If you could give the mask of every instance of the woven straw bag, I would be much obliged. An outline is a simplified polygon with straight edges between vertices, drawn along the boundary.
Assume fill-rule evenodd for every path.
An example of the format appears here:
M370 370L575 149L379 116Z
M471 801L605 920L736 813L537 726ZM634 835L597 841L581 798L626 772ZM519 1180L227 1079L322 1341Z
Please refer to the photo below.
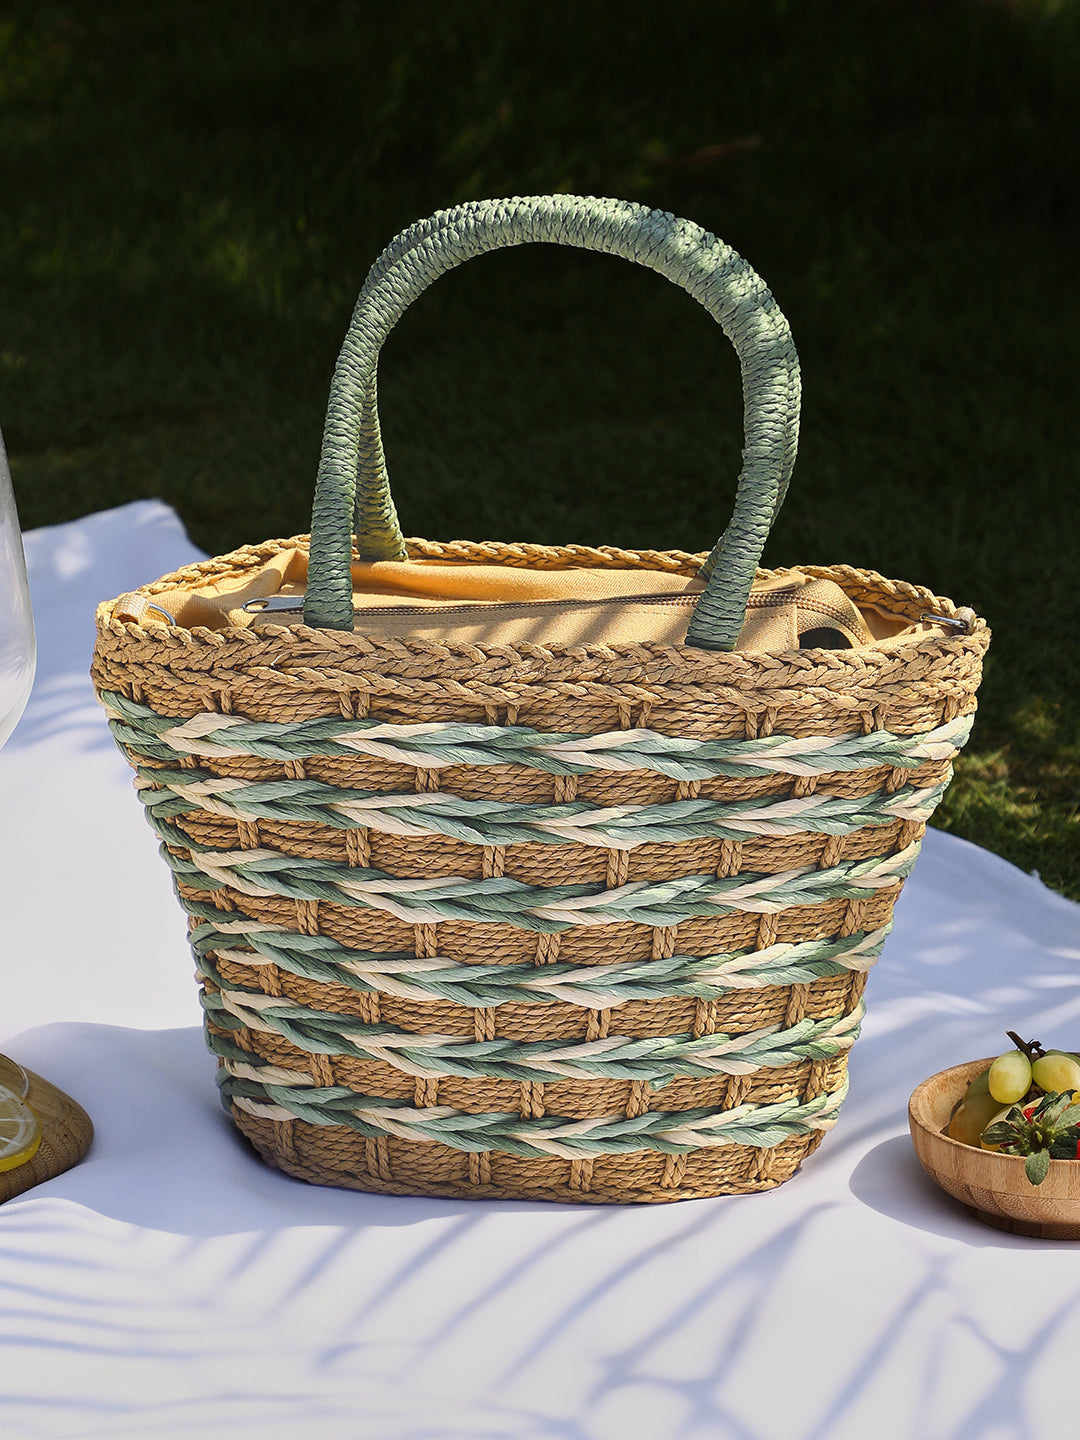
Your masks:
M98 609L93 678L187 912L223 1099L241 1131L268 1162L312 1182L394 1193L584 1201L660 1201L767 1189L788 1178L837 1118L868 969L883 946L895 901L970 728L988 631L982 620L924 589L845 567L803 569L893 623L891 637L849 649L736 650L759 557L795 460L800 374L786 323L761 280L727 246L691 223L632 204L561 196L468 204L412 227L390 245L367 278L333 382L310 539L270 542L192 566ZM483 252L532 240L601 250L644 264L686 288L726 330L742 365L747 449L732 521L712 555L505 544L402 542L388 491L374 395L380 345L408 304L438 275ZM500 641L353 620L356 573L407 554L409 566L499 567L502 575L681 587L686 640ZM207 603L234 605L221 624L193 623Z

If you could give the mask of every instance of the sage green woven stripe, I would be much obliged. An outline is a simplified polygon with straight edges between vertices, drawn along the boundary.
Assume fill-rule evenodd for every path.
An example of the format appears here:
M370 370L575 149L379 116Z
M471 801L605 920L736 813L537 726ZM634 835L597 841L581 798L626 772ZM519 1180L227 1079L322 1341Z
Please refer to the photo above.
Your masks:
M384 872L266 850L218 851L196 843L176 826L147 812L150 824L165 843L162 853L177 879L194 889L213 890L228 887L250 896L318 900L386 911L413 925L451 920L510 924L532 931L551 933L573 926L625 922L667 927L697 916L711 917L737 912L774 913L794 905L813 904L833 899L865 899L878 889L898 886L911 871L920 848L915 841L898 854L842 863L824 870L800 869L775 875L749 874L720 878L710 874L691 875L658 882L637 882L610 890L599 884L533 886L506 876L488 879L393 877ZM189 854L175 853L168 847L185 847Z
M373 721L322 718L296 722L257 722L207 711L186 720L161 716L113 691L100 693L117 743L150 758L171 761L179 754L223 758L247 754L280 762L292 759L366 755L424 768L464 765L519 764L555 774L580 774L601 770L646 770L679 780L703 780L719 776L746 777L774 774L806 776L882 767L910 769L928 760L950 760L968 739L974 718L967 714L916 736L899 736L883 730L860 735L803 737L776 735L755 739L694 740L640 729L589 735L572 732L545 733L523 726L488 726L435 723L402 725Z
M553 1115L526 1120L514 1113L469 1114L443 1105L417 1109L406 1102L364 1095L343 1087L313 1086L310 1076L259 1063L223 1037L210 1034L207 1043L226 1062L217 1075L226 1109L231 1101L252 1114L276 1120L299 1119L315 1125L344 1125L368 1139L390 1136L406 1140L440 1143L465 1152L501 1151L523 1158L554 1156L573 1160L649 1149L672 1155L731 1143L769 1148L791 1137L830 1128L847 1091L846 1077L842 1088L803 1103L793 1100L764 1105L748 1104L721 1111L702 1107L678 1112L651 1111L632 1117L617 1115L570 1121Z
M138 765L135 752L127 752L138 773L140 799L153 814L167 820L196 810L240 821L268 820L319 824L340 830L359 828L417 838L436 833L481 846L521 843L578 844L629 850L646 843L676 842L702 838L741 839L811 832L838 835L899 820L924 823L930 819L946 789L948 780L926 788L907 786L852 799L818 792L794 799L765 798L726 802L701 797L648 805L599 806L583 800L552 804L523 804L503 800L465 799L451 793L392 793L340 788L316 780L284 778L255 782L219 777L202 770L164 770Z
M487 1008L507 1003L567 1003L586 1008L613 1008L629 1000L675 998L716 999L735 990L810 983L852 971L866 972L877 960L891 926L841 937L773 945L767 948L706 956L682 955L602 966L555 962L550 964L468 965L442 956L420 958L411 952L376 952L351 950L323 935L308 935L258 922L237 914L223 915L215 906L180 897L186 911L200 921L189 937L201 970L212 951L218 958L249 966L271 964L314 982L341 985L361 993L379 993L422 1001L440 999L471 1008Z
M389 1026L366 1024L354 1017L314 1009L230 985L211 964L203 963L213 983L224 988L202 992L204 1009L217 1026L227 1030L242 1028L282 1036L306 1052L382 1062L418 1078L453 1076L547 1083L570 1079L646 1081L657 1090L678 1076L704 1078L720 1075L747 1075L805 1060L829 1059L848 1050L857 1037L863 1012L817 1020L805 1018L785 1031L775 1024L738 1037L720 1033L694 1038L690 1033L644 1038L613 1036L593 1041L548 1041L484 1040L452 1035L403 1033Z

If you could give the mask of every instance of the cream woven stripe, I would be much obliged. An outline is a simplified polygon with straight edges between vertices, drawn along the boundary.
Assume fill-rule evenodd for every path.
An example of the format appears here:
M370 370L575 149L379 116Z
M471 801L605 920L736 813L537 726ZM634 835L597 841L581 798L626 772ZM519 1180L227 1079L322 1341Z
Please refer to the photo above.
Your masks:
M423 1001L439 998L470 1008L489 1008L506 1003L567 1003L588 1009L613 1008L629 1000L687 997L713 1000L733 990L800 984L849 972L864 973L875 963L891 926L841 937L773 945L763 949L706 956L677 955L606 965L467 964L444 956L418 957L411 953L353 951L322 935L309 935L248 919L223 916L215 907L184 896L181 901L188 913L200 921L189 937L204 975L213 977L206 957L246 966L274 965L309 980L346 986L361 993L379 993Z
M699 741L636 728L593 735L539 732L523 726L488 726L439 723L392 724L375 721L320 719L295 722L254 722L238 716L204 712L185 720L165 718L115 692L100 693L117 743L152 758L169 760L180 754L222 759L245 754L280 761L318 756L364 755L432 770L451 765L520 764L558 774L578 774L596 770L647 770L681 780L774 774L801 776L881 767L912 768L928 760L950 760L969 737L973 717L966 714L917 736L899 736L883 730L864 734Z
M189 770L171 771L143 767L128 753L137 771L136 788L145 806L159 817L169 818L197 811L243 821L272 820L322 824L336 829L362 828L414 838L440 833L479 846L534 842L575 843L629 851L644 843L675 842L698 838L744 839L751 836L808 833L846 834L870 825L884 825L896 820L926 823L936 809L952 774L931 787L907 787L849 799L816 792L804 797L726 802L699 798L653 804L627 804L603 807L580 801L552 804L526 804L500 800L474 800L447 793L384 793L341 788L311 780L281 779L256 783Z
M404 1033L331 1012L321 1012L257 992L223 989L202 994L207 1014L218 1025L280 1035L310 1053L347 1056L384 1063L417 1077L450 1075L547 1083L568 1079L617 1079L647 1081L657 1089L677 1076L747 1075L807 1059L828 1059L848 1049L857 1036L863 1008L846 1015L816 1021L807 1017L785 1030L778 1023L736 1037L719 1033L695 1038L689 1034L641 1038L614 1035L596 1041L481 1041L458 1035Z
M343 1087L317 1087L308 1074L252 1062L250 1058L217 1035L209 1036L210 1047L224 1059L219 1078L223 1101L256 1116L281 1121L299 1119L317 1125L344 1125L366 1137L393 1136L404 1140L440 1143L462 1151L482 1152L498 1150L527 1159L547 1155L570 1159L651 1149L676 1155L698 1148L737 1144L768 1148L792 1136L831 1128L848 1089L846 1076L840 1090L820 1094L807 1102L792 1100L763 1105L749 1103L726 1110L694 1109L677 1112L649 1111L637 1116L615 1115L572 1121L553 1116L525 1120L513 1113L473 1114L442 1105L417 1109L404 1102L362 1095Z

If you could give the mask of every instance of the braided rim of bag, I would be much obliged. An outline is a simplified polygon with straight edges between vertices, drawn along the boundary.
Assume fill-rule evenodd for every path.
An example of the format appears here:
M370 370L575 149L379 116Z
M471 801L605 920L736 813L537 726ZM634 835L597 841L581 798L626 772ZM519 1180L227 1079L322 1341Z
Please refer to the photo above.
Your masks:
M118 621L101 605L93 676L187 910L224 1102L241 1130L270 1162L305 1180L387 1192L586 1201L669 1200L768 1188L788 1178L837 1118L866 975L888 934L893 904L970 727L988 628L972 616L966 632L844 651L720 654L683 646L472 646L274 625L225 632ZM528 565L612 565L697 573L702 557L680 553L409 541L410 555ZM952 603L924 589L846 567L799 567L837 581L853 599L911 616L958 613ZM139 593L241 576L299 539L246 548L162 578Z

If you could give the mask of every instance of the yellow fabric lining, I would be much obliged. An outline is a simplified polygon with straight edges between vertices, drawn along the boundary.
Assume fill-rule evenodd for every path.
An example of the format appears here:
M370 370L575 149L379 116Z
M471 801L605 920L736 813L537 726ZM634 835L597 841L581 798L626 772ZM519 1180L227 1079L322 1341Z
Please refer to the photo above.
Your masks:
M481 645L682 644L696 599L705 587L701 579L656 570L587 568L543 569L418 559L352 565L356 630L386 637ZM861 612L834 582L789 571L784 576L763 578L754 588L737 649L777 653L798 648L803 634L826 648L857 646L926 628L874 611ZM300 611L247 611L244 604L273 597L302 599L307 578L307 552L296 549L283 551L238 583L236 577L120 598L114 612L117 619L145 623L171 618L178 626L216 629L301 623Z

